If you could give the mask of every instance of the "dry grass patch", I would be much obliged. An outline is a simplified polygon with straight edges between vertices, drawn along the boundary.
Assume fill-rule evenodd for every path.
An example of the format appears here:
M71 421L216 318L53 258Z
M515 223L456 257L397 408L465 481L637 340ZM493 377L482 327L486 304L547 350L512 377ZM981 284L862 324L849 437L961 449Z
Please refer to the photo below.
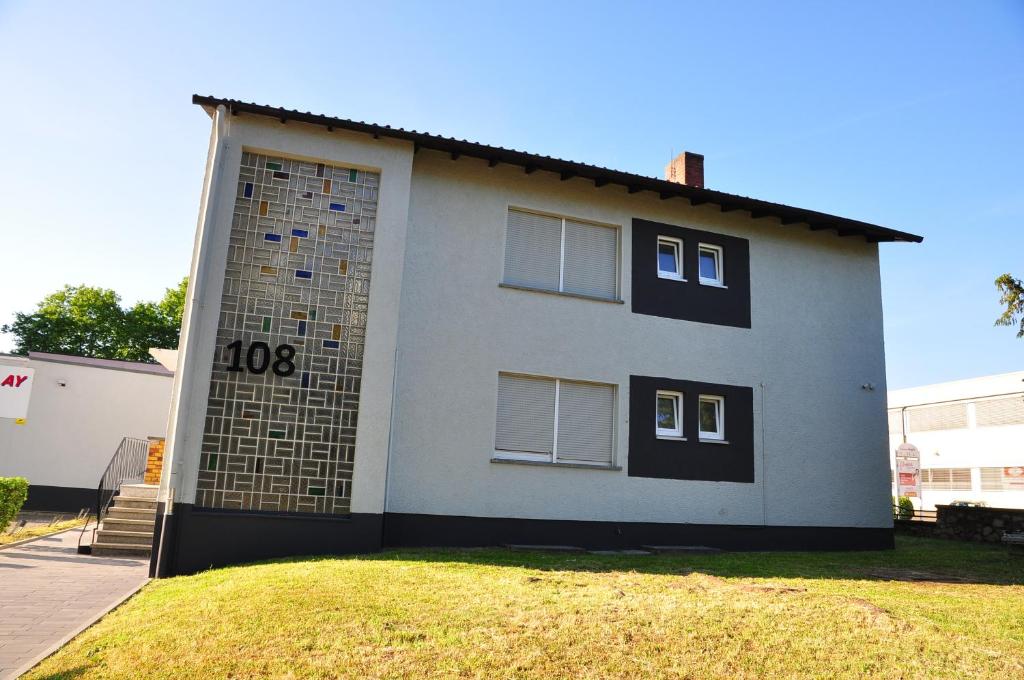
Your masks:
M33 538L36 538L78 527L80 527L85 523L84 519L73 518L46 524L38 524L25 527L17 530L13 533L6 533L0 534L0 546Z
M905 538L896 551L861 553L801 553L629 556L555 555L487 550L394 551L372 556L270 562L155 582L43 664L29 677L194 678L472 677L483 678L554 677L593 678L618 677L1019 677L1024 675L1024 589L1022 561L990 547ZM914 569L949 578L949 582L913 582L867 576L871 569Z

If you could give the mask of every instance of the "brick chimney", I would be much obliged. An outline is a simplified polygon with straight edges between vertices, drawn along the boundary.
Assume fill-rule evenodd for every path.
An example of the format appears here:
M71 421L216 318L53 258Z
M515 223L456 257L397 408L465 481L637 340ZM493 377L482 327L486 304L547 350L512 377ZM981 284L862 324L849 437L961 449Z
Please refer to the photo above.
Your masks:
M685 151L671 161L665 168L665 179L671 181L699 188L704 188L704 155Z

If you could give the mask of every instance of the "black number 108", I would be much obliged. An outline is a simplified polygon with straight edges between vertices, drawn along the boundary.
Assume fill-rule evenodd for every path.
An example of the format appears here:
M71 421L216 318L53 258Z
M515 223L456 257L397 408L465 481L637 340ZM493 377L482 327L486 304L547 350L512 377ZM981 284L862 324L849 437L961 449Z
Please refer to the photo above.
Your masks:
M271 350L268 344L262 341L257 341L250 344L246 356L246 367L251 373L262 374L270 367L275 375L285 377L292 375L296 369L293 361L296 351L295 347L288 344L282 344L276 347L273 352L276 359L271 366ZM230 359L227 367L228 371L236 372L244 370L241 364L242 348L243 344L241 340L236 340L225 347L230 353Z

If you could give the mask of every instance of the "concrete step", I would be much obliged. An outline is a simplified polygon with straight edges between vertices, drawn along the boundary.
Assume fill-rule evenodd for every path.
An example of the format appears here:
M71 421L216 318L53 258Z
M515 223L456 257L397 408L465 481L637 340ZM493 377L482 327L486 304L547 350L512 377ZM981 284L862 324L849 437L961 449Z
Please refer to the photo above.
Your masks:
M157 485L137 484L122 484L120 487L120 496L125 497L149 500L156 500L159 487Z
M91 555L99 557L149 557L151 552L150 547L143 548L140 546L94 542L91 547Z
M120 496L116 496L114 500L113 506L119 508L137 508L149 510L155 513L157 506L157 502L153 500L140 499Z
M151 547L153 536L153 532L112 530L102 528L97 531L96 541L100 543L107 544L116 544L136 546L147 549Z
M116 518L108 516L102 523L101 530L139 532L146 532L152 534L155 523L152 517L148 519L124 518Z
M137 519L153 521L155 518L155 511L145 508L121 507L111 506L106 517L113 519L127 519L132 520Z

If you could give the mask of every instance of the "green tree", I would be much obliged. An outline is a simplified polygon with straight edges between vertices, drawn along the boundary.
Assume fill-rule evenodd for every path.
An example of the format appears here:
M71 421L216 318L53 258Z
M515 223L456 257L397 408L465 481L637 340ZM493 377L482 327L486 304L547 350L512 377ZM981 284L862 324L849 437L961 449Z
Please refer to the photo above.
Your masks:
M14 322L3 326L0 331L15 335L15 354L26 354L30 351L57 353L102 358L152 362L147 350L151 347L177 348L187 283L185 279L173 288L168 289L159 302L140 302L130 308L122 308L120 296L113 290L84 286L68 286L44 298L33 313L16 313Z
M1000 293L1000 304L1006 308L996 321L996 325L1009 326L1016 326L1019 320L1018 338L1024 337L1024 282L1020 279L1016 279L1009 274L1005 274L995 279L995 284Z

